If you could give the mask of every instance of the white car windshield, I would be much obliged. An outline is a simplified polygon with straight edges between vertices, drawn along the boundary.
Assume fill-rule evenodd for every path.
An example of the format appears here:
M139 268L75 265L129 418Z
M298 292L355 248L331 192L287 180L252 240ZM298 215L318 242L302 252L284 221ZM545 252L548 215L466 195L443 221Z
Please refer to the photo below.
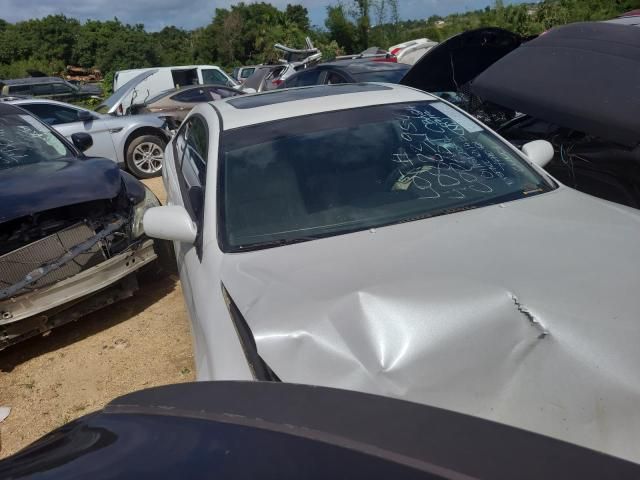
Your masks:
M9 168L29 164L56 160L65 157L69 157L73 155L66 146L44 125L33 117L25 114L6 114L0 116L0 169Z
M501 141L468 116L441 101L385 105L311 115L231 130L223 133L220 169L219 213L222 248L226 251L241 251L258 248L264 248L367 229L510 201L542 193L555 188Z

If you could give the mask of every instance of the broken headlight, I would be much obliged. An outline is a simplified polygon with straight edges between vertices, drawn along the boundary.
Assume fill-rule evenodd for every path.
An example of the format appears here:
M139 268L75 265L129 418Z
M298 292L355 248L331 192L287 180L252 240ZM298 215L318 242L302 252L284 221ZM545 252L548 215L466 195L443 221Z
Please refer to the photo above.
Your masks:
M144 234L143 217L146 210L152 207L160 206L160 202L150 189L145 186L145 195L143 200L134 206L134 212L131 230L133 238L138 238Z
M280 380L258 353L255 339L246 321L223 284L221 284L222 292L224 299L228 309L246 359L253 376L256 380L265 381L275 381L280 382Z

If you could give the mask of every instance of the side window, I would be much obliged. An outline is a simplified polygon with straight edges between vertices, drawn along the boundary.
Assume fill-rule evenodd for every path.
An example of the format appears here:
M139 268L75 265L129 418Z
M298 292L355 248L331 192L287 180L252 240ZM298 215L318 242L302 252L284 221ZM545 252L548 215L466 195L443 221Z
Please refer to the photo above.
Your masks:
M31 93L31 86L29 85L15 85L13 86L9 86L8 90L9 94L11 94L18 95L23 94L27 95Z
M228 85L228 79L223 73L216 69L202 69L203 84L211 84Z
M71 86L60 83L58 84L53 84L52 86L54 95L55 94L68 94L73 92L73 88Z
M74 122L78 121L78 110L72 108L56 105L44 103L33 103L31 104L22 104L19 106L32 113L46 123L50 125L56 125Z
M236 96L242 93L238 92L231 89L219 88L212 87L207 89L211 98L208 100L218 100L222 99Z
M246 68L242 70L241 74L241 78L244 79L248 78L250 76L254 73L255 69L256 68Z
M337 84L348 83L346 79L341 75L334 71L328 71L324 83L327 84Z
M189 187L199 185L204 187L206 180L206 171L208 144L208 128L206 123L200 116L193 116L181 128L176 141L176 158L178 161L178 169L181 173L184 180Z
M51 95L53 92L53 85L51 84L34 84L36 85L32 85L32 89L33 95L38 96Z
M319 74L320 76L321 71L316 69L310 69L312 70L305 71L298 73L290 79L285 82L285 88L316 85L318 84Z
M175 142L178 177L184 204L194 220L199 223L203 222L204 196L205 187L208 145L208 126L201 116L193 116L183 123Z
M201 88L193 88L176 94L171 97L171 99L180 102L190 103L205 102L210 100L205 90Z

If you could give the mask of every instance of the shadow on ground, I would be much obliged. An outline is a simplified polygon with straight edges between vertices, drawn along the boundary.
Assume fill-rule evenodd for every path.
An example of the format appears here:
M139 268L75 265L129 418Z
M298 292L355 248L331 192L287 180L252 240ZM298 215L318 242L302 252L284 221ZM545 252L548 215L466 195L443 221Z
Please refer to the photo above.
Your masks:
M140 313L174 290L177 281L173 275L168 277L140 282L140 287L131 298L123 300L83 317L76 321L61 326L45 334L34 337L12 346L0 352L0 372L10 372L17 366L33 358L59 349L93 335L129 319Z

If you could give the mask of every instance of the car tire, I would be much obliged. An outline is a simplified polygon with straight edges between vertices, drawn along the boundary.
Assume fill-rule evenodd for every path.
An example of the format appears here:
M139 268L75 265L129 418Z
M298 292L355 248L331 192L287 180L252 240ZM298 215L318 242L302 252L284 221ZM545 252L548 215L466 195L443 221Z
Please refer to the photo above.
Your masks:
M153 262L143 267L140 272L140 279L144 281L152 281L169 277L178 273L176 258L173 243L169 241L165 240L154 239L154 250L158 258Z
M129 143L126 153L126 161L127 169L136 177L140 179L145 179L155 177L160 175L162 171L162 165L164 158L164 150L166 146L166 141L161 137L154 135L142 135L135 138Z

